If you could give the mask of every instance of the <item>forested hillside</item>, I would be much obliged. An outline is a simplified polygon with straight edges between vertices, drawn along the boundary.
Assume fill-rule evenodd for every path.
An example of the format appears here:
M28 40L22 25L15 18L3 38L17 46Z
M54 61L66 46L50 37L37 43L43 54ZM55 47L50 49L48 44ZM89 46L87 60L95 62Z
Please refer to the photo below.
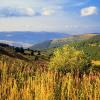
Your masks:
M100 60L100 35L98 35L90 39L79 42L75 43L75 42L71 44L69 44L80 50L83 50L91 59L96 60Z

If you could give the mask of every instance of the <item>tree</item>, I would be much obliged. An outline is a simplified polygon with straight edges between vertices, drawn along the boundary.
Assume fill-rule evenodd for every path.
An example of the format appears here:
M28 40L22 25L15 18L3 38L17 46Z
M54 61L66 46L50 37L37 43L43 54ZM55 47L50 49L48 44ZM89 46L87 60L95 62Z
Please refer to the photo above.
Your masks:
M76 50L75 48L67 45L64 46L59 48L57 48L54 52L53 56L50 60L49 67L49 69L57 70L55 71L71 72L75 73L78 72L82 72L86 71L89 67L90 65L90 61L86 55L85 55L83 51Z
M31 54L31 56L34 56L34 51L32 49Z
M24 51L23 47L16 47L15 50L15 52L24 53Z
M39 50L37 55L41 55L41 52Z
M24 54L24 50L22 46L20 49L20 53Z
M20 52L20 48L18 47L16 47L15 50L15 52Z

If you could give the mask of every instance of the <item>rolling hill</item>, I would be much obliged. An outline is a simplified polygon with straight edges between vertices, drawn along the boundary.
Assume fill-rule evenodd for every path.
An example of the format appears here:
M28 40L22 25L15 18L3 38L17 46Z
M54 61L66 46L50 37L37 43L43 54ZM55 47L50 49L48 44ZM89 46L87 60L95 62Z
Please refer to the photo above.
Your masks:
M9 57L16 59L21 59L22 60L29 61L29 59L28 59L24 56L22 55L24 54L18 53L15 51L15 47L11 46L7 45L9 44L0 43L0 57L4 56Z
M87 34L77 35L69 36L64 38L56 39L45 41L44 42L33 45L31 48L31 49L35 50L33 49L40 50L45 49L58 47L62 45L71 43L75 42L84 41L82 40L87 40L94 37L95 36L100 35L95 33L93 34Z
M86 53L89 58L90 56L92 60L100 60L100 35L98 34L86 34L82 35L72 36L69 37L58 39L46 41L43 42L34 46L34 50L33 48L31 49L24 49L24 53L20 52L18 52L18 48L16 52L16 47L10 46L7 44L0 43L0 56L4 55L7 56L14 58L21 59L21 60L30 61L37 57L40 59L40 58L43 59L48 59L55 49L57 47L61 46L65 44L68 44L76 48L77 49L81 50L85 52L85 55ZM40 53L40 55L38 55L38 50ZM33 54L31 56L31 54L33 50Z

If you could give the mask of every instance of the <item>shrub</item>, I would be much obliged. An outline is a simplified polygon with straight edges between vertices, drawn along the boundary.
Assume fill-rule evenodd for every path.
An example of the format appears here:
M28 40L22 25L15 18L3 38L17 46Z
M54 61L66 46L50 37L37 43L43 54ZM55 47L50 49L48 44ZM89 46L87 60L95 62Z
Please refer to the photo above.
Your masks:
M49 69L52 69L57 71L70 72L74 72L74 73L78 71L78 72L82 72L86 71L89 67L90 66L90 62L89 58L85 55L83 51L76 50L75 48L67 45L64 46L59 48L58 48L55 50L53 55L50 60L49 67Z

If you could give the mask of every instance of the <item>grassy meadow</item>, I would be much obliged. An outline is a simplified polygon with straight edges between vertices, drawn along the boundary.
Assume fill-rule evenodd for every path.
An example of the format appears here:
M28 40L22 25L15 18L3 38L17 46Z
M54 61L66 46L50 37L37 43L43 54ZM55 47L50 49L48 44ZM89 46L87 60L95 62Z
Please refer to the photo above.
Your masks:
M84 65L84 62L87 63L86 60L83 60L84 57L82 52L76 52L78 51L72 48L67 48L66 50L65 46L64 48L58 49L54 52L54 56L48 61L37 61L29 62L22 60L6 56L1 56L0 59L0 100L100 100L100 72L96 70L94 70L92 69L94 68L90 67L88 72L84 71L83 70L80 74L74 70L79 67ZM71 71L69 70L67 66L68 66L68 64L71 69ZM72 57L68 61L67 57ZM52 66L54 68L53 69L50 67L48 66ZM67 50L68 52L63 52ZM64 69L65 67L68 69ZM62 70L63 67L64 70ZM71 63L74 62L76 63ZM75 71L74 73L72 72ZM71 53L72 51L72 55ZM64 56L65 54L65 58Z

